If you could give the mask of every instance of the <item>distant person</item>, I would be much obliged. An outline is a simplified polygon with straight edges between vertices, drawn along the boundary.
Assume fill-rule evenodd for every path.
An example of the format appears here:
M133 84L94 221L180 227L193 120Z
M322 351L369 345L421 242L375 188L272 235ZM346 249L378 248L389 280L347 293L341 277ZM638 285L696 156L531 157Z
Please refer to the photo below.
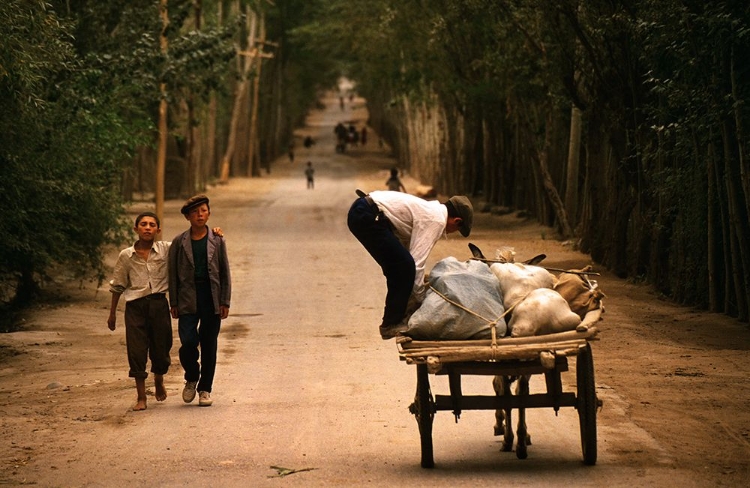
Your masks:
M304 147L308 149L314 145L316 143L310 135L306 136L303 142Z
M110 330L116 330L116 311L120 297L124 295L126 304L124 313L126 345L129 368L129 376L135 379L138 400L131 410L138 411L147 410L147 402L145 381L148 376L146 368L148 358L151 358L151 371L154 375L155 397L157 401L163 401L168 397L164 384L164 376L167 372L171 363L170 354L173 339L171 321L166 294L168 287L168 275L167 270L169 242L154 239L160 234L160 222L155 213L145 212L138 215L135 220L135 230L139 238L134 244L119 253L114 269L113 278L110 282L110 290L112 294L109 317L107 322Z
M340 103L340 108L343 112L345 110L345 106L344 97L342 96L339 97Z
M187 200L180 211L190 223L190 228L173 239L169 254L169 294L172 318L178 319L178 328L181 344L179 356L184 372L185 384L182 394L184 403L191 403L198 392L200 406L210 406L212 402L211 394L215 373L221 320L228 318L231 294L231 281L227 249L224 239L215 233L206 225L210 216L209 198L205 195L196 195Z
M342 153L345 152L348 137L348 133L347 129L343 123L339 122L334 128L334 132L336 135L337 141L336 148L336 152Z
M293 142L289 144L288 153L288 157L291 164L292 162L293 164L295 155L294 152L294 144Z
M361 130L361 142L363 146L366 145L367 141L367 127L363 127Z
M306 166L305 173L307 181L307 189L314 189L314 173L315 171L310 161L308 161Z
M348 142L352 144L353 146L357 146L359 138L359 133L353 124L350 124L348 129L348 133L347 138Z
M404 186L399 178L398 173L398 168L392 168L391 170L389 179L386 182L387 189L390 191L400 191L407 192Z

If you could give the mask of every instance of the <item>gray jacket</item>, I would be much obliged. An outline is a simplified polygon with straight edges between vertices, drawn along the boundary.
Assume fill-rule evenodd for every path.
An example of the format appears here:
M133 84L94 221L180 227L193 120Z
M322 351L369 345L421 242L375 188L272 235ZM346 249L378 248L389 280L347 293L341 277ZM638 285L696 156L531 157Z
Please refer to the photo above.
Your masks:
M189 229L183 233L175 237L169 251L169 301L172 307L176 307L179 314L197 314L197 302L194 264L190 232ZM207 253L209 278L215 313L220 314L220 305L230 307L231 289L231 279L226 244L224 239L214 234L209 227L208 232Z

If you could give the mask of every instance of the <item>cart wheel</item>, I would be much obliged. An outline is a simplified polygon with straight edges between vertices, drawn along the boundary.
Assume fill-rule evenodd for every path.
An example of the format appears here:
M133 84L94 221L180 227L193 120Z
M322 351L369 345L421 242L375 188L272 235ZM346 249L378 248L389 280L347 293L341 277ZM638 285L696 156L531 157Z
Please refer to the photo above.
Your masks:
M435 409L432 395L430 389L428 372L426 365L419 364L417 367L417 389L415 399L415 410L414 412L419 428L421 444L421 466L424 468L434 468L432 433L432 427Z
M588 343L578 354L576 367L577 385L577 408L579 416L581 442L584 464L589 465L596 465L597 455L597 433L596 418L598 402L596 397L593 360L591 347Z

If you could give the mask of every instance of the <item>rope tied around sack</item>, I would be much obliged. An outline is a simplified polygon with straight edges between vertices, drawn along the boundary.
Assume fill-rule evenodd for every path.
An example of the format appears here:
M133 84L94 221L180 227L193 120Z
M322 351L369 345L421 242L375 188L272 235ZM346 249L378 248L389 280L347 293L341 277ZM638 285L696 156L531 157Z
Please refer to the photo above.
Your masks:
M447 302L468 313L488 323L491 329L491 340L492 355L491 359L495 360L495 353L498 345L497 340L496 324L513 310L520 302L524 300L529 293L526 294L507 309L498 317L494 320L487 319L487 318L457 302L451 299L430 285L429 288L435 293Z

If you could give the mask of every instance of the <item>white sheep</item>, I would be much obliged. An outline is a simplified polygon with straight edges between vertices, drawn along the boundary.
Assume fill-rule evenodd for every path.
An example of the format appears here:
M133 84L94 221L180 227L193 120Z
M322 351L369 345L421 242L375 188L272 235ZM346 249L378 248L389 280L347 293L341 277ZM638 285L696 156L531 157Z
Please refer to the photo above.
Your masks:
M556 291L546 288L537 288L526 295L515 307L512 312L512 317L508 325L511 332L511 337L521 337L541 335L573 330L580 324L581 320L579 315L571 311L567 301Z
M525 297L529 293L534 290L542 288L552 289L556 282L556 279L554 275L542 267L517 263L495 263L490 266L490 270L495 274L499 281L503 296L503 305L507 309L515 305Z

